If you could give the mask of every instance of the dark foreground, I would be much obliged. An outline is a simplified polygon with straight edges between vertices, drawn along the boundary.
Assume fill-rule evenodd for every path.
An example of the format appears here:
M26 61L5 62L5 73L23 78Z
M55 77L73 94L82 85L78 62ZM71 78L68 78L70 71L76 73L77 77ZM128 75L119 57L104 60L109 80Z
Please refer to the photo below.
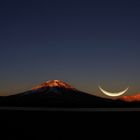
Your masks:
M0 111L17 111L32 112L132 112L139 111L140 113L140 108L136 107L138 108L122 108L124 107L120 108L46 108L48 107L44 108L28 107L0 107Z

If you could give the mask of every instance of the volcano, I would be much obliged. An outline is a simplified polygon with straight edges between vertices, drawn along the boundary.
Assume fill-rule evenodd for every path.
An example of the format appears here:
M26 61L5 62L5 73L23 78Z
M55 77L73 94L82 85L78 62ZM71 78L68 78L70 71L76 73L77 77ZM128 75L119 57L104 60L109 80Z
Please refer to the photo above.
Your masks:
M84 92L78 90L65 82L64 82L60 80L51 80L35 86L28 91L9 96L4 98L4 101L5 105L20 106L31 106L52 107L81 107L90 106L92 102L95 106L99 103L97 102L102 102L103 98L97 97Z
M70 108L68 107L77 108L91 108L89 107L96 108L103 108L107 107L108 108L117 107L121 107L126 105L124 101L120 100L115 100L107 99L96 96L83 92L64 82L59 80L51 80L46 82L45 82L36 86L25 92L16 94L14 95L2 97L0 99L0 106L27 107L53 107L58 108L56 107Z

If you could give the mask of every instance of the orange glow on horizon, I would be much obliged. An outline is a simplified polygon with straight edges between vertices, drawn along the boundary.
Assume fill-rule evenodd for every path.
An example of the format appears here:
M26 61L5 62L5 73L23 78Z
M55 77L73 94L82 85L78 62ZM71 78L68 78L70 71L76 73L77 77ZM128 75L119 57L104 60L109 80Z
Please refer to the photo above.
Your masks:
M131 102L136 101L140 101L140 93L138 93L138 94L126 96L122 96L120 99L124 101Z

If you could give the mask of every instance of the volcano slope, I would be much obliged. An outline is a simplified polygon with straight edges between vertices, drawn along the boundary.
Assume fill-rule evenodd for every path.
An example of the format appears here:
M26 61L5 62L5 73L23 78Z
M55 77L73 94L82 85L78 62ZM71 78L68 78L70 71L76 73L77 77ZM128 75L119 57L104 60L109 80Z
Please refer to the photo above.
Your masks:
M132 107L140 107L140 102L128 102L121 99L114 100L110 99L103 98L92 95L89 94L78 90L70 85L62 81L58 80L52 80L36 86L32 88L32 89L22 93L19 93L14 95L2 97L0 97L0 106L3 107L34 107L51 108L49 107L62 108L113 108Z

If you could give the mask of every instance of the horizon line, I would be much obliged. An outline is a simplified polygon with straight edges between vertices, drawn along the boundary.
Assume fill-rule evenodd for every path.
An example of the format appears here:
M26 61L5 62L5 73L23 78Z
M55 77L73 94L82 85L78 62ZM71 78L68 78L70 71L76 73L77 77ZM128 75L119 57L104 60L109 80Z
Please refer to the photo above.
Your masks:
M132 112L136 111L140 111L140 108L79 108L81 107L77 108L56 108L58 107L52 108L47 108L31 107L0 107L0 110L15 111L44 111L59 112L127 112L134 111Z

